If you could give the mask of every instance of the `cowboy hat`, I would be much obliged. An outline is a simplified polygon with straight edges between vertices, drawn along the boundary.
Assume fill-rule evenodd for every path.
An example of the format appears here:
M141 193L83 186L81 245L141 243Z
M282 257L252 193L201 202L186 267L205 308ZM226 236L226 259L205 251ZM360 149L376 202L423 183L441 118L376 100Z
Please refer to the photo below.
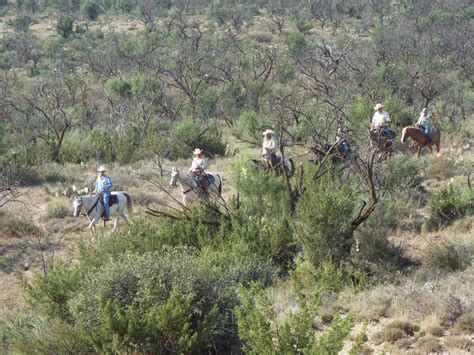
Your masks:
M266 130L261 134L265 136L265 135L270 134L274 134L274 131L273 131L269 129Z
M378 102L374 108L375 112L376 111L381 108L383 108L383 105L379 103Z
M428 112L428 108L424 107L426 108L423 108L421 112L424 113Z
M97 171L100 172L106 171L105 167L106 166L102 165L101 166L100 165L98 169L97 167Z
M198 148L197 148L193 151L193 155L198 155L204 152L202 151L204 150L202 150Z

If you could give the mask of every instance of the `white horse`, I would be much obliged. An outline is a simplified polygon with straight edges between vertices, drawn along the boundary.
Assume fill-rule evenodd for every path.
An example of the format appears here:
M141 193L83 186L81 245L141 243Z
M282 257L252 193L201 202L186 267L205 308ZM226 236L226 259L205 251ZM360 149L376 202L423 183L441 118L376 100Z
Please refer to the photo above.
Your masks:
M187 201L196 201L202 199L207 199L207 196L203 196L203 195L195 185L191 176L180 176L180 172L173 166L171 174L170 186L175 187L179 183L184 206L187 207ZM210 179L209 184L207 191L210 197L220 203L224 203L225 206L225 201L221 195L222 191L222 179L218 174L214 173L206 172L206 176L207 174Z
M86 212L85 213L91 222L88 227L94 237L96 234L96 223L98 222L104 211L103 206L98 195L85 195L76 197L73 203L75 217L79 216L82 209ZM109 201L111 215L116 215L114 223L113 232L118 228L120 216L128 222L128 218L124 213L125 205L127 208L128 217L131 218L133 213L131 199L128 193L123 191L121 192L112 192ZM117 198L117 202L111 205L111 200L116 198Z

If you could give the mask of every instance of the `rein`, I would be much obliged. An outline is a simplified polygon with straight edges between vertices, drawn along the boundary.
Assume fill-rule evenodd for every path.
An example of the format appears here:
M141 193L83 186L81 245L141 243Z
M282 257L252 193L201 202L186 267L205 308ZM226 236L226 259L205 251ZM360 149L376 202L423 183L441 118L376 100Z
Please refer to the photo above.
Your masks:
M88 210L87 215L88 216L89 216L93 209L96 208L100 199L98 196L96 201L90 209Z

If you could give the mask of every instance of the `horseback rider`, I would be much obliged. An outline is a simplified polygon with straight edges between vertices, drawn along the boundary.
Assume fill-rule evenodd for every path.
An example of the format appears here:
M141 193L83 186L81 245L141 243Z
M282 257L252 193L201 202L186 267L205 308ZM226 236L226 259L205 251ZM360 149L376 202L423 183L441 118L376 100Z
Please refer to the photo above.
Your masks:
M103 165L97 169L98 173L98 176L95 183L95 192L99 194L99 197L102 201L104 209L104 213L103 217L104 221L110 220L110 210L109 201L112 189L112 182L109 176L105 175L106 170Z
M193 157L192 164L187 174L190 175L195 183L195 187L201 189L203 194L207 194L207 189L208 181L207 177L204 171L208 166L208 162L204 155L204 151L198 148L193 151Z
M344 157L344 161L349 161L351 158L351 150L348 138L348 130L341 125L338 125L337 132L336 130L335 144L341 148Z
M278 157L276 152L278 147L276 138L274 136L274 131L268 129L263 132L262 155L264 163L267 168L271 168L278 163Z
M418 126L424 133L426 137L429 144L432 144L432 135L434 134L435 130L433 126L433 119L427 107L423 108L419 118L415 126Z
M387 139L386 148L390 147L392 143L391 141L395 136L393 131L388 126L391 121L389 114L383 110L383 105L378 102L374 108L375 112L372 119L371 124L371 134L382 135Z

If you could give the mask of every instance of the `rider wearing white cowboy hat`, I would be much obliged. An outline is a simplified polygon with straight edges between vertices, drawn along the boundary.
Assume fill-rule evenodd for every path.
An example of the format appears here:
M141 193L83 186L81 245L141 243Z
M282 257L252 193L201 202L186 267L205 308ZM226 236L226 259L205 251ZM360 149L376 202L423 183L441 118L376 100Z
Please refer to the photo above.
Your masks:
M268 129L263 132L262 155L264 158L268 158L272 154L276 153L277 145L276 139L275 139L273 130Z
M386 111L383 110L383 105L379 103L378 102L374 108L375 112L372 119L371 124L371 130L373 130L377 128L385 126L391 121L389 115Z
M202 194L206 195L207 193L208 180L205 176L204 171L208 166L208 162L206 158L204 158L204 151L198 148L193 151L193 157L192 164L188 172L188 174L192 176L195 184L195 187L200 189Z
M106 221L110 219L110 210L109 201L112 189L112 182L109 176L105 175L106 170L105 166L101 165L97 170L98 172L98 176L95 183L95 192L99 193L102 199L104 210L104 220Z
M208 164L207 159L204 158L204 151L198 148L196 148L193 152L193 157L192 164L188 172L188 174L193 175L201 175L204 170L208 167Z

